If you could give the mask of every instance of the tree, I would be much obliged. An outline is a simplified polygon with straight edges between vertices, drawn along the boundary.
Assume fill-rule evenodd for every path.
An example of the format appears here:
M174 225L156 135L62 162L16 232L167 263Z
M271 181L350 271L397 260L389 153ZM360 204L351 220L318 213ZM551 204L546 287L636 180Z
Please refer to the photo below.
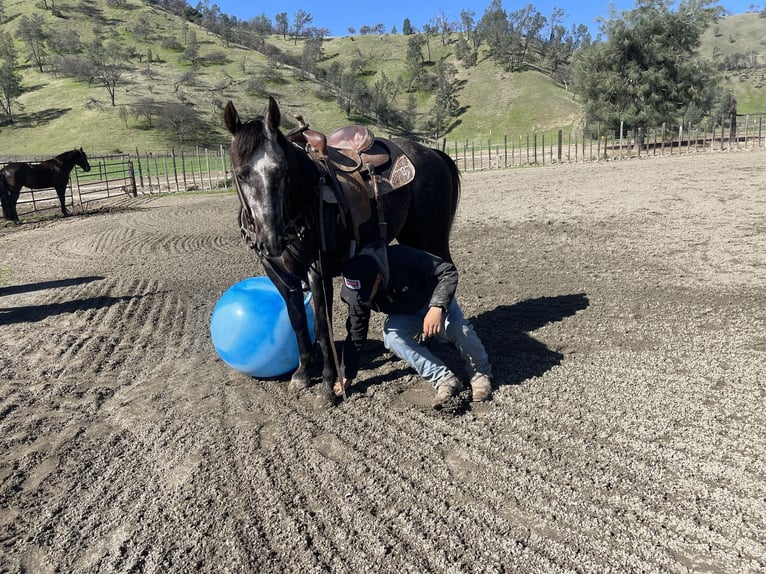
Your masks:
M405 110L401 117L401 129L405 135L412 135L416 128L417 110L417 97L412 93L407 94L407 101Z
M677 12L671 12L671 0L638 0L636 9L623 13L621 19L611 18L603 23L602 28L608 40L579 51L575 63L575 80L577 89L585 104L586 118L589 123L603 123L615 130L623 122L626 129L644 126L679 125L690 110L708 109L712 104L710 92L714 84L712 66L698 58L696 54L702 33L718 14L718 8L711 7L712 0L682 0Z
M282 35L285 40L289 30L289 24L288 17L286 12L281 12L275 16L276 32Z
M155 117L159 116L162 108L161 104L149 98L142 97L130 105L129 110L136 116L145 119L147 129L151 129L153 126L153 122Z
M294 42L297 43L297 38L303 34L305 29L313 20L313 18L311 14L299 9L294 15L292 31L293 35Z
M424 61L423 51L423 46L425 43L425 39L421 33L410 36L407 43L408 45L407 54L405 60L405 65L410 77L410 86L416 86L419 84L423 74L422 65Z
M509 59L506 63L507 68L514 71L526 69L527 58L532 42L541 40L540 33L545 27L547 19L530 4L526 6L509 14L508 19L511 50L508 55Z
M88 55L90 60L91 80L101 84L107 91L110 97L112 106L115 107L115 101L116 87L121 80L123 75L128 69L123 50L117 42L111 41L104 46L97 40L91 44Z
M321 36L312 36L305 41L301 58L301 64L304 69L309 72L316 73L319 62L324 58L323 39Z
M492 0L478 24L476 28L476 35L477 33L481 41L485 41L490 51L490 55L494 60L499 62L504 60L505 56L508 52L509 34L508 30L509 26L507 13L502 7L501 0Z
M450 36L455 30L456 24L450 21L443 12L434 17L433 22L433 27L437 30L441 37L442 45L445 46L449 43Z
M436 76L436 89L434 95L434 105L429 114L429 128L435 132L437 139L440 134L444 134L448 128L450 119L459 113L459 103L456 96L458 87L455 79L457 71L454 65L442 59L437 65Z
M43 72L43 66L47 57L46 44L48 37L43 16L36 14L30 17L22 16L17 35L27 46L29 50L29 59L35 62L40 72Z
M157 123L159 128L174 136L182 143L194 139L201 134L204 129L205 125L200 115L193 107L177 102L168 102L161 105Z
M478 62L478 50L480 43L480 36L476 33L475 14L474 10L461 10L461 20L462 30L465 35L464 42L465 51L464 56L459 58L464 62L466 66L475 66Z
M181 56L182 59L189 61L193 65L197 64L200 54L200 49L195 30L190 30L187 35L187 41L186 46Z
M10 122L14 122L13 109L16 103L16 99L22 92L21 77L16 68L16 51L12 37L6 32L0 31L0 109Z
M152 23L147 14L140 14L137 19L133 27L133 34L138 38L143 41L148 40L151 34L152 28Z
M411 35L415 33L415 31L411 24L411 23L409 18L405 18L402 25L402 34L405 35Z
M251 19L250 22L250 27L261 45L261 47L265 46L265 37L273 33L274 29L270 20L267 16L262 14Z

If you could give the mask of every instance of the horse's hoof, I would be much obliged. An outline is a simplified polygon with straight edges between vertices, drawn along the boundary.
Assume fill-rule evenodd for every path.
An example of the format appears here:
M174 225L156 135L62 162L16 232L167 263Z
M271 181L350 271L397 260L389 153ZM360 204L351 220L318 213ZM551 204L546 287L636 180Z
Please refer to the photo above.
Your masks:
M288 386L288 390L291 392L296 392L307 388L310 383L310 379L307 377L292 377Z
M334 395L331 397L327 397L324 393L320 393L315 395L313 403L313 409L319 411L326 410L330 409L334 407L336 403Z

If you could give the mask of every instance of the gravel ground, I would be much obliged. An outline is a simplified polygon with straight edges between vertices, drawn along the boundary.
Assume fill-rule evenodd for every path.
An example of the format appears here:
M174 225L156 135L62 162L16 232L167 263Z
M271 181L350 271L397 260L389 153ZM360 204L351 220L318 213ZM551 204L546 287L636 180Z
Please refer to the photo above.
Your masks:
M467 390L452 409L436 413L429 408L432 391L382 348L377 318L365 368L347 400L331 410L315 411L312 390L289 393L287 379L259 381L232 370L216 356L209 337L210 313L219 296L236 281L263 272L238 237L235 194L127 198L94 213L0 229L0 401L0 572L68 573L187 572L761 572L766 570L766 382L762 373L766 351L766 150L620 162L553 166L467 174L451 248L461 274L459 300L490 352L497 384L492 402L472 405ZM453 365L457 356L446 346L434 349Z

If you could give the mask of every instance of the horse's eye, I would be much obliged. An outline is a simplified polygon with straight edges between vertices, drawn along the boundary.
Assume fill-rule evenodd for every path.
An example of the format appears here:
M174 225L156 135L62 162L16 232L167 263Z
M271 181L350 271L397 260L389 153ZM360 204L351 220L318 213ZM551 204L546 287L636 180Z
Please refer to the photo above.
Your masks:
M240 179L247 179L250 173L251 169L250 165L244 164L234 168L234 172L236 176Z

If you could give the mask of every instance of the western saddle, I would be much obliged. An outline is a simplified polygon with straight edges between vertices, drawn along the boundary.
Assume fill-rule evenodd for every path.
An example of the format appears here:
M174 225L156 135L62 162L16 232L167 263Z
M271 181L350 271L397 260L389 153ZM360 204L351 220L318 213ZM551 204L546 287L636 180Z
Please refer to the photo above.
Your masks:
M340 128L327 135L309 128L301 116L296 116L299 126L287 134L288 140L304 148L310 157L325 167L331 181L321 187L322 202L339 205L343 224L348 226L344 216L349 215L352 222L352 232L359 243L359 227L372 217L372 199L379 205L381 197L408 184L414 179L415 169L411 161L392 140L377 138L369 128L359 125L351 125ZM385 222L380 208L377 213L382 236L385 232Z

